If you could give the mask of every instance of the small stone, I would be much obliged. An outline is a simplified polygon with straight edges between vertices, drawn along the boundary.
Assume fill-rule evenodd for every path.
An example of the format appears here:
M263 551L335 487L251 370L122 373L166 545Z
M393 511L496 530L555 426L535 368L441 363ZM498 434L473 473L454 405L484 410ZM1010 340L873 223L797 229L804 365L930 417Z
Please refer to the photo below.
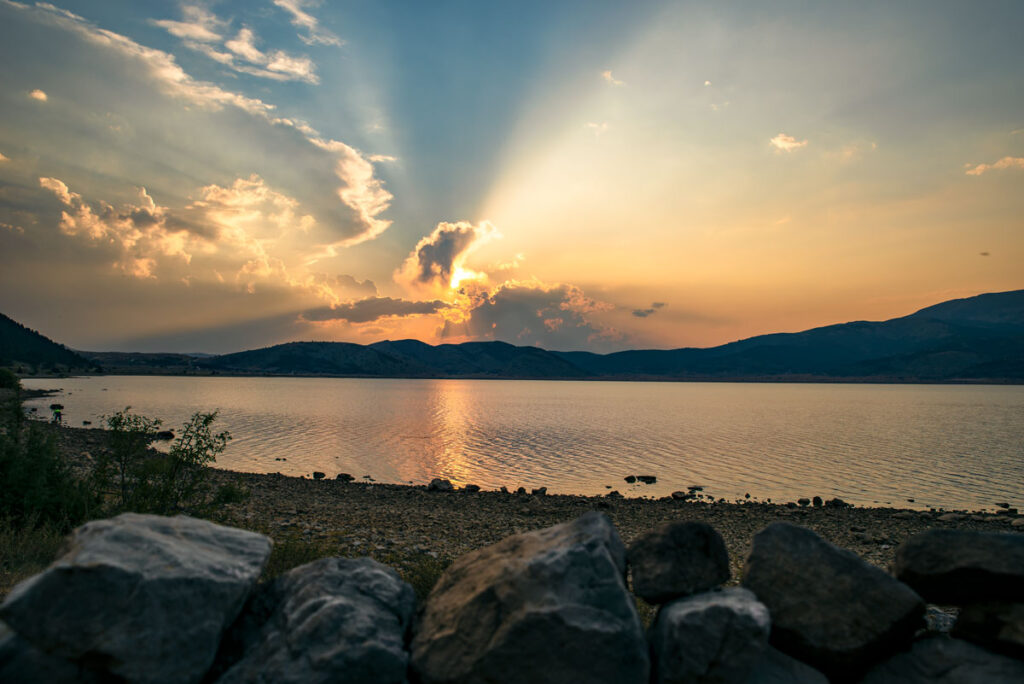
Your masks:
M822 507L823 505L823 501L821 497L819 496L814 496L812 500L813 506L816 507Z
M826 501L824 504L825 507L836 508L846 508L852 505L837 497Z
M1001 652L1014 657L1024 659L1024 603L1005 603L987 602L971 604L962 607L952 631L953 636L965 639L995 651Z
M707 523L689 521L666 523L637 539L630 547L628 557L632 572L634 593L650 603L659 604L683 596L709 590L726 582L730 577L728 554L722 536Z
M314 480L321 480L325 478L326 476L324 472L316 471L314 471L312 475Z
M913 536L897 549L893 565L894 574L912 587L928 601L941 604L958 604L989 601L1024 602L1024 536L1011 533L996 533L943 529L932 529Z
M531 493L534 496L545 496L547 493L547 487L540 487L532 490Z
M928 631L948 634L952 629L957 618L955 613L948 612L937 606L928 604L925 615L925 624Z
M703 486L695 485L691 485L686 488L690 491L693 492L699 491L703 491Z
M811 504L811 500L805 497L801 498L799 498L797 502L800 507L806 507L810 505Z
M1016 528L1023 527L1024 527L1024 518L1020 518L1016 519L1011 522L1011 526Z
M348 473L340 473L336 476L336 480L344 482L350 482L355 480L354 476Z
M631 484L635 483L637 481L637 477L633 475L629 475L624 478L624 482Z
M681 684L691 682L743 682L766 648L770 629L769 611L749 590L734 587L725 590L704 593L671 602L660 609L649 636L651 646L653 681L659 684Z
M500 492L503 494L509 494L509 490L508 490L507 486L503 486L500 488Z
M612 490L605 495L606 498L612 498L614 499L623 498L623 495L616 490Z
M635 478L641 482L648 485L657 483L657 477L652 475L639 475Z
M995 512L996 516L1015 516L1018 514L1018 510L1015 508L1005 508L1007 509L1002 509Z
M448 479L433 478L427 487L427 491L450 492L454 491L454 487Z
M481 490L480 486L473 484L468 484L463 487L465 492L470 493L475 493Z
M962 520L967 516L955 513L946 513L938 516L936 520L943 522L954 522Z
M521 495L526 495L527 493L526 488L521 486L516 490L516 494Z
M932 684L936 682L943 684L1008 684L1024 682L1024 662L990 652L963 640L939 636L918 640L908 652L901 653L880 664L867 673L861 684Z
M693 498L693 494L680 491L676 491L671 493L671 499L678 501L685 501Z

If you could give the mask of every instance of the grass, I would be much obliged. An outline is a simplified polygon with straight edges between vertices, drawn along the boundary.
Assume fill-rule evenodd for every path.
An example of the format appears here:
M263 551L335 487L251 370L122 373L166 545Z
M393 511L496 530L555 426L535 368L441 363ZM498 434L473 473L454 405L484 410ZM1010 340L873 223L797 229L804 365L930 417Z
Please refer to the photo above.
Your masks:
M8 519L2 519L0 523L0 598L5 597L16 584L46 568L57 556L64 543L65 535L58 526L51 524L43 524L31 526L18 525Z

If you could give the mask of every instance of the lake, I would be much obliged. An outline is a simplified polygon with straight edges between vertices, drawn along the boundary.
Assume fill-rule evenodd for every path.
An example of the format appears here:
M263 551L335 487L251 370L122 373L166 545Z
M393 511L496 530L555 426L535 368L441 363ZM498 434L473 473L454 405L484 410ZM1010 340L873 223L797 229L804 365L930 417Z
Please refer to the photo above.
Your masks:
M1024 386L599 382L484 380L102 376L22 381L27 388L61 388L67 424L78 426L131 405L134 412L163 419L165 426L176 430L194 411L220 410L219 426L235 437L217 464L235 470L309 476L319 470L332 479L339 471L381 482L424 484L436 476L487 488L547 487L550 493L605 494L610 486L627 496L663 496L691 485L703 485L705 493L730 500L746 495L783 503L807 496L837 497L859 505L891 505L903 507L991 508L999 501L1024 506ZM628 485L624 476L656 475L656 485ZM48 417L49 397L27 402Z

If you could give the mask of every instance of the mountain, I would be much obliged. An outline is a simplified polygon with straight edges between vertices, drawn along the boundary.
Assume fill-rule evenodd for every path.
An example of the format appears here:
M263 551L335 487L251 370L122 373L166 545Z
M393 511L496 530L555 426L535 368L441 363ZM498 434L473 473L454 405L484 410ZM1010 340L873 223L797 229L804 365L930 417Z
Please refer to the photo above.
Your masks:
M0 367L22 368L36 370L40 368L55 371L65 371L98 369L98 365L37 332L22 325L0 313Z
M817 328L802 332L763 335L708 349L640 350L601 355L584 352L555 352L561 357L592 374L601 376L691 379L875 379L891 381L958 380L1024 380L1024 289L949 301L926 308L905 317L879 322L860 321Z
M711 348L685 348L670 350L632 350L603 355L587 352L555 352L497 342L431 345L415 340L383 341L368 345L336 342L296 342L217 356L177 354L86 353L93 362L101 363L113 373L215 373L257 375L310 375L376 377L460 377L487 378L690 380L939 382L1024 382L1024 289L948 301L925 308L907 316L879 322L859 321L821 327L801 332L762 335ZM84 358L0 316L0 366L7 357L31 363L31 358L5 352L19 340L24 349L48 349L51 354L61 353L89 364Z

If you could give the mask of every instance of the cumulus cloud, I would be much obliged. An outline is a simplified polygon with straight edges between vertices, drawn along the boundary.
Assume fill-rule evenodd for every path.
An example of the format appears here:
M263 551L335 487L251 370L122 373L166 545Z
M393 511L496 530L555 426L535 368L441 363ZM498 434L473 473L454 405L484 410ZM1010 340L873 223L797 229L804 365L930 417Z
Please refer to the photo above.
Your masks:
M11 3L11 7L42 23L73 33L92 45L115 52L144 70L150 84L166 95L210 112L234 107L271 126L295 130L313 148L328 152L333 156L335 174L343 184L335 190L337 197L352 211L355 225L345 226L346 237L326 243L324 254L333 254L337 248L352 245L376 237L390 225L390 221L379 218L379 214L388 208L392 196L374 175L373 166L359 151L339 141L322 138L319 133L303 122L274 115L275 106L259 99L224 89L213 83L196 80L179 66L173 55L140 44L125 36L96 26L76 14L45 4L34 6ZM285 72L302 68L282 62L273 67Z
M808 140L797 141L793 136L791 136L781 132L777 135L769 140L770 144L779 152L791 152L804 147L808 145Z
M614 86L619 86L626 85L624 81L616 79L613 75L611 70L606 70L601 73L601 78L608 83Z
M643 318L649 317L665 306L665 302L653 302L650 308L642 309L636 309L631 312L634 317Z
M43 102L47 102L48 98L47 94L43 91L39 89L34 89L28 93L30 98Z
M987 164L983 163L967 169L965 174L973 176L979 176L989 171L997 170L1016 169L1024 169L1024 157L1014 157L1006 156L991 164Z
M167 20L153 20L151 23L166 30L172 35L184 40L206 43L218 42L222 40L222 31L226 23L204 8L192 5L183 5L182 10L183 17L181 21Z
M483 274L472 272L465 268L466 259L475 249L497 235L496 228L486 221L476 224L462 221L455 223L442 222L427 236L420 240L395 275L396 280L407 285L433 287L441 289L457 288L462 281L483 278Z
M610 305L586 297L580 289L572 285L509 281L479 297L462 321L447 320L440 333L442 338L464 338L482 340L498 340L521 345L534 345L549 349L569 350L598 347L621 338L619 333L592 320L592 314L611 309Z
M432 314L452 305L438 300L430 301L410 301L385 297L372 297L330 307L322 307L303 312L302 317L305 321L321 322L343 320L352 323L366 323L388 317L403 317Z
M305 35L299 35L300 39L308 45L319 44L326 45L341 46L344 42L331 32L319 26L319 22L314 16L303 9L311 4L302 0L274 0L274 5L291 14L291 24L304 30Z

